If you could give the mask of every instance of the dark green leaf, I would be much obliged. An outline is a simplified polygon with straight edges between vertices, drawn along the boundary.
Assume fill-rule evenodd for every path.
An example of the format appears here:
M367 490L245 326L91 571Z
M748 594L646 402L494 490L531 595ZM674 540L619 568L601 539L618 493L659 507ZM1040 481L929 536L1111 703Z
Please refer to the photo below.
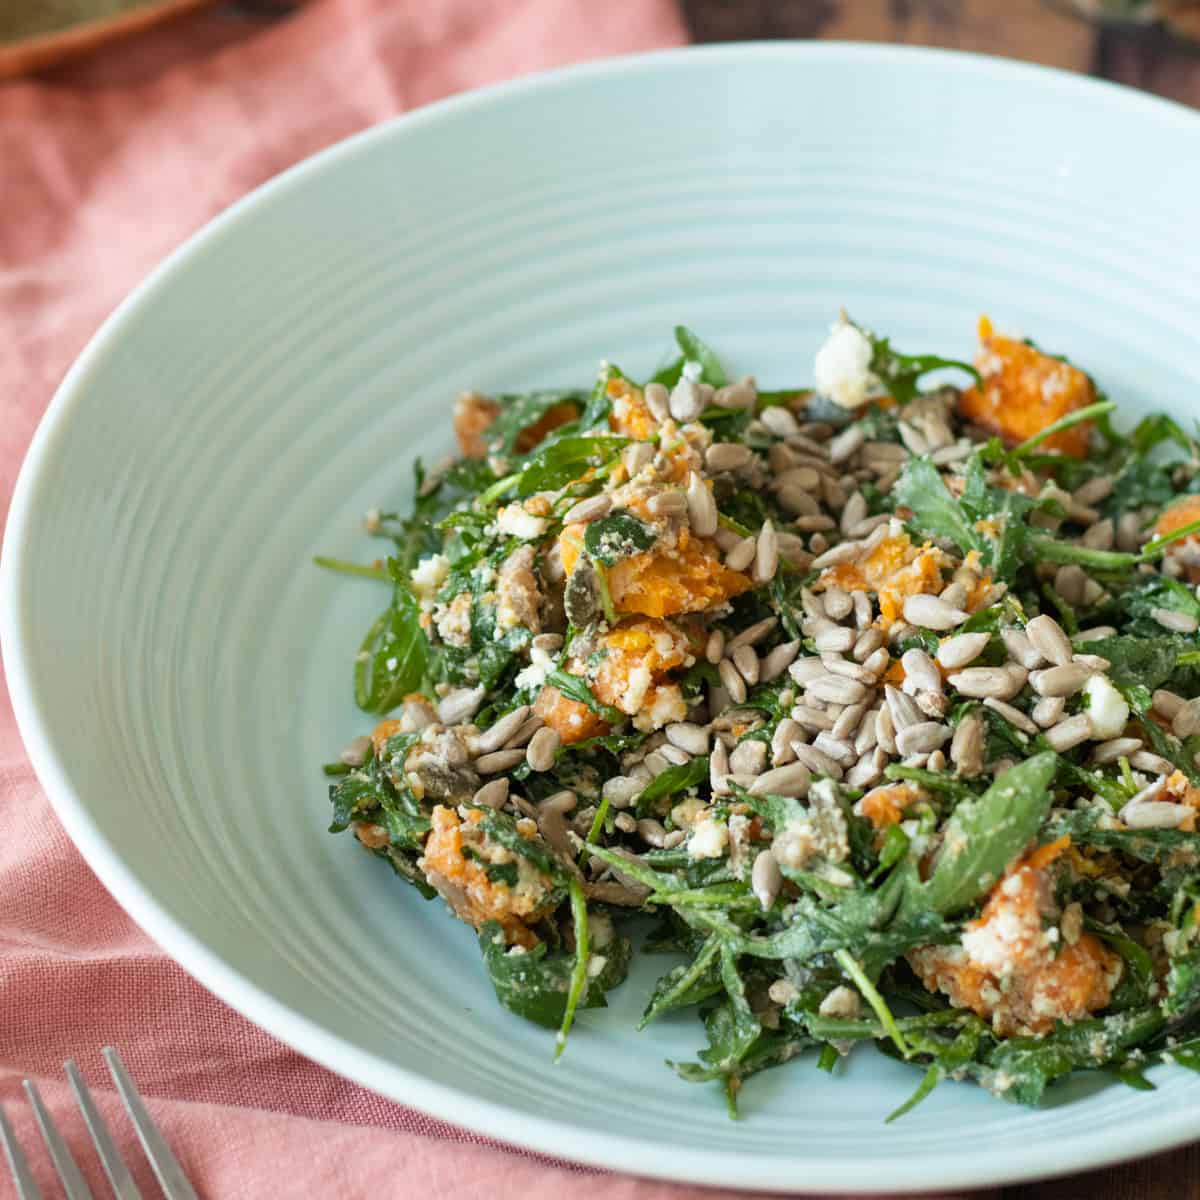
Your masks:
M588 524L584 536L584 548L591 557L607 566L611 566L622 560L651 549L657 538L656 532L625 509L616 509L604 517Z
M355 662L354 675L355 701L362 710L383 715L400 703L404 696L419 689L426 672L429 655L428 641L419 621L420 609L408 586L398 575L394 560L388 560L395 582L392 603L368 631Z
M889 394L900 405L907 404L919 394L919 378L932 371L945 368L959 369L970 375L976 383L982 383L978 372L971 364L934 355L906 355L892 349L890 340L866 333L872 345L871 371L881 382Z
M982 552L985 548L983 538L975 531L973 522L967 515L961 503L950 494L936 466L928 458L914 458L907 463L893 490L897 505L909 508L913 513L910 523L924 536L938 539L945 538L957 545L964 553L974 550Z
M654 802L665 797L669 797L695 786L708 779L709 771L709 760L707 756L692 759L684 764L670 767L656 776L637 797L636 805L638 813L645 813Z

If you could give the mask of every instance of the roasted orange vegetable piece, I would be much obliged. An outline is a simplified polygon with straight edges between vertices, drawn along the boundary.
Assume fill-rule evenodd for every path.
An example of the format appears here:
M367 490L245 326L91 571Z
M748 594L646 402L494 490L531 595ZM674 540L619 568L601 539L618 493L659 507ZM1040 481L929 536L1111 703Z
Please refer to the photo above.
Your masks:
M984 316L979 323L980 350L975 363L983 378L982 387L971 387L962 394L959 409L964 418L999 434L1012 445L1037 434L1057 420L1095 401L1094 388L1085 373L1024 343L993 332L990 321ZM1077 458L1087 456L1090 424L1085 422L1051 436L1043 446Z

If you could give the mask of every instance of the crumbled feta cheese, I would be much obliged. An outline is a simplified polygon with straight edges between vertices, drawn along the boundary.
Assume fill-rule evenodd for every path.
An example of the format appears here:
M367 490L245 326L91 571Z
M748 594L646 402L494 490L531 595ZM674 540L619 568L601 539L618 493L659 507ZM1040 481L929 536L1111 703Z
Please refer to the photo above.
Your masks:
M626 693L622 700L622 708L627 712L637 713L643 705L652 682L651 672L644 664L640 664L629 671Z
M527 540L540 537L544 534L547 524L545 519L532 515L519 503L512 503L499 510L496 523L499 531L504 534Z
M814 366L814 378L817 391L843 408L854 409L863 405L876 381L870 370L873 346L861 330L849 322L841 321L833 326L829 337L817 353Z
M1121 694L1106 676L1098 674L1092 676L1085 685L1085 693L1088 699L1087 711L1092 721L1094 739L1107 740L1119 737L1123 732L1130 715L1130 708Z
M696 383L700 381L703 373L702 365L696 361L688 360L683 365L681 372L681 378L689 380L691 382Z
M422 603L428 605L447 580L449 569L449 563L447 557L441 554L435 554L419 561L413 569L410 578L414 592Z
M515 678L515 686L520 689L538 689L544 684L548 673L553 669L554 661L553 657L540 647L532 646L530 650L530 663L519 672Z
M656 730L668 724L686 719L687 706L677 685L659 685L655 690L650 704L635 716L635 726L644 731Z
M723 856L728 843L728 831L724 822L718 821L709 816L700 821L695 825L687 843L687 852L691 859L719 858Z

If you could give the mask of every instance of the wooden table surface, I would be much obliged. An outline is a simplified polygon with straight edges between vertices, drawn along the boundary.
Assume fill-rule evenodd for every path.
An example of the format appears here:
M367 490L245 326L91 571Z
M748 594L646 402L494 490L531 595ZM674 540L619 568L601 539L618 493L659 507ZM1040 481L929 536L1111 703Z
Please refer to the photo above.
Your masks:
M1097 27L1043 0L682 0L692 37L699 42L777 38L815 38L881 41L950 47L1011 57L1102 76L1200 107L1200 47L1157 26L1142 28ZM1200 1199L1200 1144L1192 1147L1123 1166L1057 1180L969 1194L973 1200L1192 1200ZM1200 36L1200 2L1190 6Z

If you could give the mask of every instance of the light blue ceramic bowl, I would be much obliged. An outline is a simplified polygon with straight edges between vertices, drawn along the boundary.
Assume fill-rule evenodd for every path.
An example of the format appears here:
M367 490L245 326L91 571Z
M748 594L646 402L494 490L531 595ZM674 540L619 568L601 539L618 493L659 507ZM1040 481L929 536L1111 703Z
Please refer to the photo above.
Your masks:
M354 138L263 187L188 243L124 304L88 347L53 401L21 474L3 549L4 658L26 745L63 821L99 876L144 927L215 993L307 1055L395 1099L507 1140L605 1166L723 1184L824 1191L968 1186L1093 1166L1200 1136L1200 1077L1156 1067L1154 1095L1078 1081L1041 1112L1011 1107L966 1085L948 1085L895 1126L881 1120L915 1084L912 1070L860 1052L832 1079L804 1061L754 1079L743 1095L744 1120L730 1123L717 1091L679 1082L661 1060L691 1057L701 1034L691 1015L633 1032L654 966L637 971L608 1011L584 1015L559 1066L547 1035L496 1008L471 935L325 827L329 813L319 764L365 724L350 702L350 658L381 595L312 568L314 552L370 555L359 514L404 499L415 454L436 457L449 446L449 402L459 390L587 382L604 356L639 374L659 361L679 320L707 336L734 369L776 386L810 379L812 354L839 305L913 349L968 353L977 313L1071 353L1126 405L1197 415L1200 296L1200 117L1119 88L1012 63L920 50L841 45L763 45L669 53L574 69L455 99Z

